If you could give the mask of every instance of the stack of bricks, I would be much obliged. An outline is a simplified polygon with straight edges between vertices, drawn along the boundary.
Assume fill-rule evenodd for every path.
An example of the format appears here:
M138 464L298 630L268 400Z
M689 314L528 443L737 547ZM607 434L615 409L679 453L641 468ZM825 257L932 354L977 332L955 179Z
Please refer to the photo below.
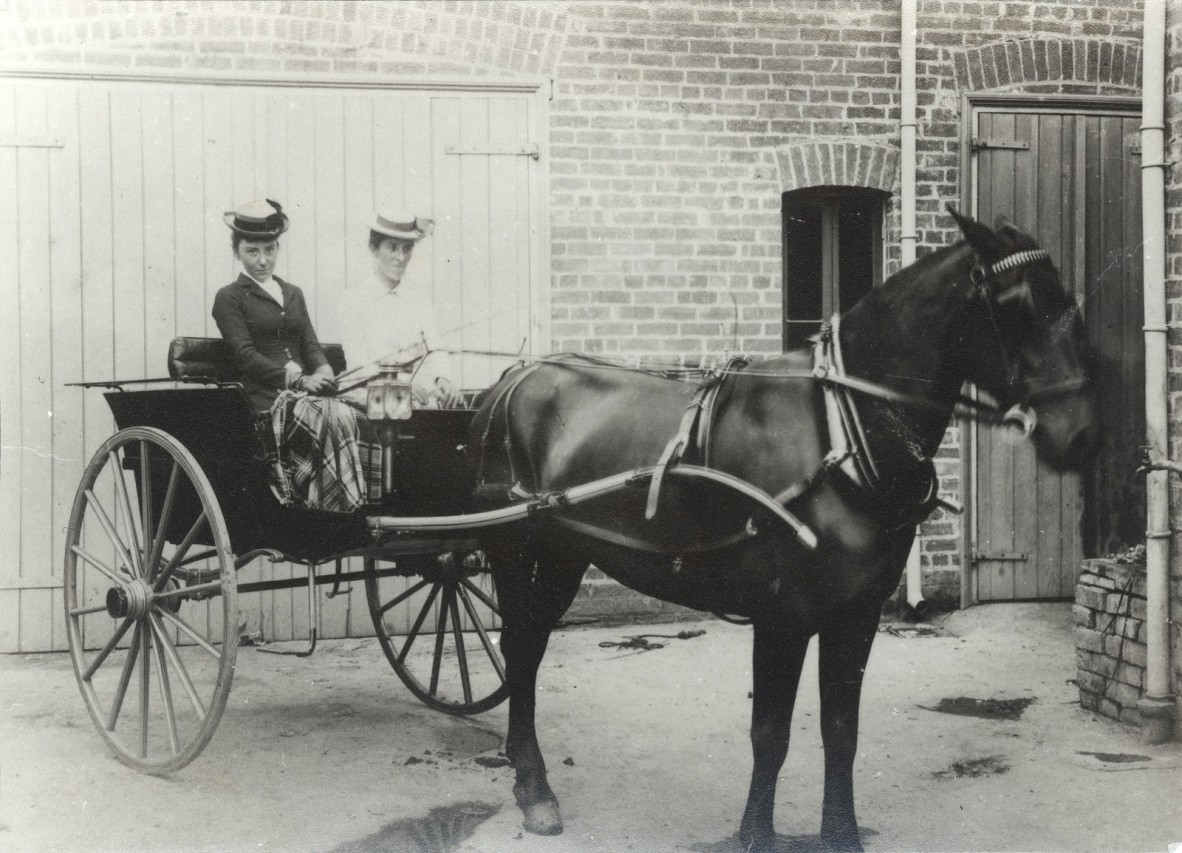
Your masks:
M1077 584L1074 611L1077 676L1081 705L1085 708L1132 725L1141 725L1137 703L1143 692L1147 652L1145 641L1146 600L1145 595L1145 566L1104 559L1087 560Z

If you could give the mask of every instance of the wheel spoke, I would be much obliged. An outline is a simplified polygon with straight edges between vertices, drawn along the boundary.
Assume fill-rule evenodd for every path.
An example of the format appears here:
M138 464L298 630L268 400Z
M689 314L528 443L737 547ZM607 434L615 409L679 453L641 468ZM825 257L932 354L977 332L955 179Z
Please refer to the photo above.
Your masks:
M167 663L164 648L168 645L167 641L157 629L156 623L149 619L147 623L150 628L150 638L158 651L156 656L157 664L155 671L157 683L168 728L169 741L173 756L179 754L180 746Z
M129 648L128 653L113 699L107 722L107 730L113 732L122 709L122 705L137 661L140 649L140 637L142 626L137 623L135 634Z
M500 611L497 602L483 590L474 584L467 578L461 578L461 584L474 595L498 617L500 616Z
M109 459L118 499L124 515L125 525L131 546L130 551L135 561L132 566L132 571L138 573L138 577L144 577L143 568L139 561L143 558L140 546L142 539L139 527L139 515L132 510L124 472L117 449L109 452Z
M85 493L90 507L94 510L97 519L116 551L117 555L121 557L128 570L128 576L135 577L135 565L125 545L118 535L112 521L92 490L87 489Z
M167 609L158 609L156 612L183 632L199 646L214 658L220 660L222 656L221 653L184 621Z
M154 631L158 642L167 656L178 679L198 716L199 721L204 719L207 712L194 686L188 673L175 649L168 640L159 613L153 613L151 617Z
M461 678L462 687L465 704L472 704L472 693L467 661L466 650L461 629L459 610L457 602L456 587L449 587L449 606L452 622L452 631L457 651L457 661Z
M428 613L440 589L440 585L435 585L430 592L407 636L406 641L397 659L400 664L404 662L409 651L414 641L417 637Z
M145 624L139 631L142 660L140 670L140 757L145 760L148 755L150 697L151 648L149 632Z
M159 593L177 568L189 561L182 562L189 548L206 523L207 518L204 509L195 521L161 573L153 584L154 591ZM200 558L204 558L205 554L202 554Z
M93 676L102 665L134 622L131 617L125 617L124 621L103 647L96 655L82 675L82 681L90 681Z
M450 589L445 589L443 598L440 605L437 621L434 655L432 665L429 693L433 696L437 695L439 678L442 661L447 625L447 618L449 611L449 599Z
M143 576L148 579L154 565L149 559L150 553L154 548L154 538L151 525L152 497L152 480L150 466L150 444L142 438L140 444L140 523L142 535L142 547L139 552L145 560L143 567Z
M126 585L129 579L125 576L121 576L77 545L72 545L71 550L73 553L104 575L111 581L122 587Z
M457 591L468 615L475 628L487 655L492 663L502 684L506 682L506 675L499 655L494 648L481 620L478 615L466 589L461 586Z
M74 608L69 611L69 615L72 617L78 617L106 611L107 609L106 604L101 604L88 607L78 608Z
M422 580L416 584L383 605L374 612L378 614L383 615L391 609L404 601L427 585L428 581Z
M148 564L150 572L154 572L158 566L163 550L169 524L171 520L171 511L179 478L180 466L174 459L169 480Z

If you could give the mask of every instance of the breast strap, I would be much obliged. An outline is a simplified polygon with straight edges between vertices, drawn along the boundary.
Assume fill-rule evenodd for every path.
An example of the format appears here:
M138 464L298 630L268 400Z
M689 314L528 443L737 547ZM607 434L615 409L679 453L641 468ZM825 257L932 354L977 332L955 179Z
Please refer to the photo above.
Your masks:
M938 505L943 505L955 512L959 508L940 500L938 494L938 478L929 459L929 482L925 498L915 507L903 507L901 513L898 504L882 494L881 473L868 444L854 395L856 388L848 383L840 346L840 316L834 315L830 323L824 326L814 346L814 373L822 382L830 449L820 471L832 471L835 467L855 487L892 516L901 518L899 529L921 522ZM786 492L777 497L785 503L800 495Z

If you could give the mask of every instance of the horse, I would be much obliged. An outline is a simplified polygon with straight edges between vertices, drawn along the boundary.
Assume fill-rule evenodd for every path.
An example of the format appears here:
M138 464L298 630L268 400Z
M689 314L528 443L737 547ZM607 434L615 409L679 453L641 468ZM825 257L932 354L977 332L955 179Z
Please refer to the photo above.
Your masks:
M501 638L510 702L505 752L515 769L514 793L527 831L543 835L562 833L562 818L535 732L535 678L553 628L573 600L588 564L646 595L731 618L742 617L753 625L752 775L737 840L745 850L768 851L775 847L773 815L778 772L786 759L794 700L810 636L818 635L824 775L820 839L833 850L861 850L853 793L861 684L883 605L898 586L917 526L940 502L933 460L968 379L1025 427L1041 460L1058 469L1081 467L1094 445L1095 404L1080 314L1048 256L1030 235L1001 218L992 229L950 209L964 239L924 256L877 287L820 334L814 347L720 370L701 386L587 357L547 358L507 374L485 396L467 436L480 485L512 486L518 494L549 495L556 510L490 534L485 544L503 617ZM562 490L632 469L650 472L640 487L620 496L563 509ZM673 476L681 469L716 472L714 479Z

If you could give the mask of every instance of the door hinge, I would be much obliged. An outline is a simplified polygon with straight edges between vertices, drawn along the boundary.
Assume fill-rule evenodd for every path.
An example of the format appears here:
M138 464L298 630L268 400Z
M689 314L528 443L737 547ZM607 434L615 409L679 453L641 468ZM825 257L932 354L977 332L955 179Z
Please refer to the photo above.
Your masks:
M527 156L537 160L540 156L539 146L535 143L516 147L503 147L491 145L471 145L467 146L451 145L445 147L445 153L452 155L494 155Z
M980 138L974 137L971 141L971 149L974 151L985 149L1029 150L1029 143L1021 140L990 138Z
M972 562L991 561L1028 561L1028 553L1022 552L973 552L971 556Z

